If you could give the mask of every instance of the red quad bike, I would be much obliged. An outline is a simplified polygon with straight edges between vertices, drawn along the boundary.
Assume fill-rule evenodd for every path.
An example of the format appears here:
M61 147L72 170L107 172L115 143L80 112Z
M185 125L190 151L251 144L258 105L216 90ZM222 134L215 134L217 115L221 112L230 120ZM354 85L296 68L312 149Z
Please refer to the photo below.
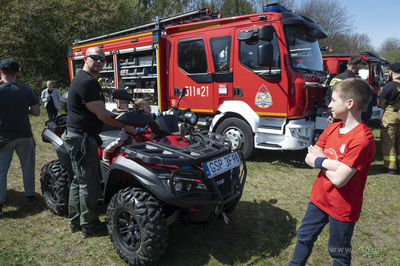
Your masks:
M220 135L207 131L194 133L192 129L198 117L188 109L179 110L179 102L186 93L186 89L182 89L177 106L172 108L173 114L160 117L155 121L148 115L142 112L135 112L129 109L118 115L116 119L126 124L139 127L149 126L151 132L142 134L135 139L140 143L124 145L113 153L110 162L102 161L102 150L119 136L120 128L106 128L100 135L104 143L99 149L99 155L102 190L102 197L98 200L107 206L108 233L117 252L124 261L130 264L144 264L156 262L166 250L168 235L168 225L178 220L188 223L210 223L222 215L226 221L227 215L234 210L243 193L247 171L243 156L240 152L232 152L230 142ZM48 122L42 134L43 141L53 144L59 158L43 165L41 176L41 188L47 206L54 214L67 216L69 187L73 174L70 159L60 137L66 126L66 114L61 114L52 122ZM116 99L133 101L126 90L115 90L112 96ZM62 106L66 106L67 93L62 96ZM177 122L181 122L180 129ZM187 133L183 135L179 131Z

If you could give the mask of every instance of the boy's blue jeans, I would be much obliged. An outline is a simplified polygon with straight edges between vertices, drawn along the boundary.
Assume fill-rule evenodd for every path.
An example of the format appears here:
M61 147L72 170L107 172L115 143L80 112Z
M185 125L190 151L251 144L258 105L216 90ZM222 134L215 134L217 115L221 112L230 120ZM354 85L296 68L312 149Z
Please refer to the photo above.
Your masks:
M329 223L329 233L328 250L333 260L333 265L350 265L351 261L351 240L353 233L355 223L342 222L333 218L310 202L307 209L301 225L298 230L297 235L297 242L292 260L290 261L289 265L305 265L312 251L314 243L326 224Z

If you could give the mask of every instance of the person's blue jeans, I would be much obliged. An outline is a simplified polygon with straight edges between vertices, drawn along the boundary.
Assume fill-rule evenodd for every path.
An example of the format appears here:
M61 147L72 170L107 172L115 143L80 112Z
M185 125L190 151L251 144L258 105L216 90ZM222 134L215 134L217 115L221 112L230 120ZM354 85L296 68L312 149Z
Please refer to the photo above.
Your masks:
M314 243L326 224L329 223L329 233L328 250L333 260L333 265L350 265L351 261L351 240L353 233L355 223L342 222L335 219L320 209L311 202L310 201L301 225L298 230L297 235L297 241L293 257L289 264L290 265L305 265L312 251Z
M23 179L24 188L26 196L33 196L35 192L35 149L36 145L35 141L33 137L27 138L19 138L9 141L0 151L0 204L4 204L5 202L7 190L7 174L10 167L13 156L14 151L16 152L19 158L21 166Z

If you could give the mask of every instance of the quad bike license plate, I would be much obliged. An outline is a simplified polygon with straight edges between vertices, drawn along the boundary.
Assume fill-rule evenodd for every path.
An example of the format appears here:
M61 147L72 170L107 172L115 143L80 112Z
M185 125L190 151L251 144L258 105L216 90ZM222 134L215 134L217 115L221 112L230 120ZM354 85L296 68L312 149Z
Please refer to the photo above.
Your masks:
M223 173L241 165L241 160L239 155L237 151L233 153L229 154L223 156L204 163L203 162L203 167L207 174L208 178L212 178Z

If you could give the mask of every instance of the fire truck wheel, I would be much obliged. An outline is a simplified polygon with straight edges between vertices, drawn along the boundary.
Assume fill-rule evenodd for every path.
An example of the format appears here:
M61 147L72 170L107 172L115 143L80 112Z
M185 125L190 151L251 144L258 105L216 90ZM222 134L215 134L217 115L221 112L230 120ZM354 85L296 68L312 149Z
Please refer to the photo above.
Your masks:
M54 160L47 163L43 166L41 173L41 178L40 178L42 194L44 198L46 204L49 210L55 214L62 216L67 216L68 212L69 183L68 178L68 171L62 168L59 160Z
M166 220L158 200L148 193L139 188L127 188L120 191L113 196L107 208L107 214L109 219L107 229L114 247L121 258L130 265L136 265L149 264L158 260L165 251L167 246L168 230Z
M229 118L225 120L217 127L216 132L217 133L224 136L231 141L233 150L242 150L242 151L246 160L254 154L255 150L254 145L254 137L251 128L247 123L242 120L238 118L232 117L234 118Z

